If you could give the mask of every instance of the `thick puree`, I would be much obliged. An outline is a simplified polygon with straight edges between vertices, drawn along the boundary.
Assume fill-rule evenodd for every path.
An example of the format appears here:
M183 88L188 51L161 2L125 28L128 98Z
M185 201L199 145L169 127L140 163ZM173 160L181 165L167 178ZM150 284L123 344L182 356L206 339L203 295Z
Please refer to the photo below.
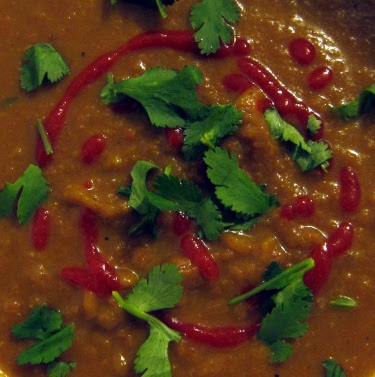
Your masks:
M332 356L351 377L370 377L375 371L375 264L374 259L375 193L375 122L373 114L345 124L328 110L328 106L351 100L374 81L375 1L319 0L241 0L241 20L235 27L237 37L248 40L252 46L250 57L272 72L283 85L321 116L325 123L324 138L331 145L333 160L327 173L316 170L304 174L291 159L283 146L273 139L259 109L259 98L265 97L255 85L240 95L222 86L222 79L227 75L240 72L236 57L200 57L198 53L176 51L168 48L150 48L122 56L110 70L118 80L137 76L155 65L178 69L194 64L202 70L205 82L198 89L199 100L207 104L234 103L243 113L243 123L236 134L221 144L238 155L240 166L258 183L266 183L268 192L276 195L281 205L290 204L300 195L307 196L315 202L315 212L308 218L283 219L280 208L269 211L253 229L243 232L225 232L217 242L205 242L220 269L220 279L211 282L203 279L198 270L180 251L179 240L172 230L173 214L164 212L159 217L160 230L157 239L150 236L127 237L127 232L136 220L136 215L117 194L118 187L131 184L130 171L138 160L150 161L163 168L171 164L174 174L202 184L204 171L199 163L185 162L181 154L167 142L164 131L153 126L139 106L131 112L115 111L101 102L99 94L107 80L104 75L84 89L71 104L60 136L54 146L53 162L42 170L52 190L44 205L51 215L51 233L44 251L36 250L31 240L32 223L19 226L15 217L0 219L0 369L7 377L44 376L45 368L17 365L16 358L30 342L20 341L11 335L11 328L26 318L35 306L46 304L61 311L65 322L76 324L73 345L62 358L78 363L72 377L135 376L133 365L136 352L147 336L148 326L122 311L112 298L98 298L92 293L68 284L60 276L62 268L84 265L84 246L78 223L81 209L86 206L98 214L100 225L99 249L116 269L125 294L158 263L175 263L181 268L184 289L183 298L170 314L183 321L210 326L229 326L250 325L259 318L256 310L246 302L230 307L226 303L245 287L258 285L267 266L274 259L286 267L307 258L314 245L320 244L343 221L351 222L355 231L354 242L349 251L335 261L328 282L316 296L307 335L293 342L293 355L283 364L270 364L268 347L254 338L235 347L217 348L187 339L171 344L169 351L173 377L315 377L324 375L322 362ZM34 0L30 1L13 0L0 3L0 185L17 180L30 163L36 163L36 119L45 119L75 76L100 55L113 50L140 33L157 30L189 30L188 14L196 0L181 0L168 8L168 19L162 20L157 12L119 2L118 7L112 7L109 0L61 1ZM52 43L70 65L70 75L55 85L48 85L30 94L20 88L19 79L22 56L28 47L39 42ZM359 207L350 213L340 207L340 170L348 167L354 170L360 183L362 196ZM316 56L309 65L301 65L291 58L288 47L294 38L307 38L316 48ZM91 135L105 135L107 147L94 164L84 164L81 160L81 146ZM318 67L329 67L333 73L333 81L319 90L310 89L308 77ZM336 309L329 302L339 295L353 297L359 305L351 310Z

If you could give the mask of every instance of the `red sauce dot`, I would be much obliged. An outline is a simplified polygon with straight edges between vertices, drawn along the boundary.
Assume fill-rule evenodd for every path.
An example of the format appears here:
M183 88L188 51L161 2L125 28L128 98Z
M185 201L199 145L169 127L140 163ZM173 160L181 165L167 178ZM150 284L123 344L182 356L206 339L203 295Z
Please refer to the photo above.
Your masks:
M86 164L90 164L96 162L99 158L105 149L106 145L106 140L105 136L99 135L93 135L84 142L81 149L81 161Z
M93 184L92 180L86 180L83 185L85 189L86 188L88 190L92 189L93 185Z
M359 207L361 199L361 186L357 176L353 168L349 167L343 167L340 172L340 184L341 188L340 197L340 204L342 209L348 212L353 212Z
M39 208L36 212L34 216L32 228L32 242L35 249L40 251L44 249L46 246L49 238L51 226L51 217L49 211L43 208Z
M330 84L333 79L333 72L330 68L326 67L319 67L310 73L308 80L309 87L314 90L320 90L327 86L329 84Z
M309 41L303 38L295 38L289 45L289 52L292 58L297 62L302 65L306 65L310 64L313 60L316 54L316 51L314 45Z
M165 133L166 138L169 145L177 150L181 150L183 146L184 140L184 130L181 128L166 128Z
M247 77L241 74L232 74L225 76L222 81L222 84L224 87L226 89L240 94L244 92L248 89L253 86L253 85Z
M315 205L313 199L307 196L298 196L292 204L288 205L283 205L280 210L280 214L282 218L284 218L288 220L292 220L298 217L308 217L312 216L315 212Z

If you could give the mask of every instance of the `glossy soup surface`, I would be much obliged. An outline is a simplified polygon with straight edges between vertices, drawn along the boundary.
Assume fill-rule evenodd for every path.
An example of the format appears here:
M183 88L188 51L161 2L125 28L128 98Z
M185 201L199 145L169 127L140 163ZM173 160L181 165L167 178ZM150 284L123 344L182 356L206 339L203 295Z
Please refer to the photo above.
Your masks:
M219 241L205 243L220 268L220 279L210 282L202 278L197 268L180 252L179 239L172 230L173 213L162 213L159 219L160 229L157 239L150 236L129 237L125 235L137 217L117 193L118 187L131 184L130 172L137 160L148 160L163 168L170 164L175 175L203 184L204 172L200 163L187 163L168 141L163 130L151 126L145 113L138 107L131 111L115 111L101 102L99 94L107 80L104 75L84 89L72 104L55 148L52 163L42 170L52 190L44 206L51 215L51 233L43 252L35 250L31 238L32 223L19 226L15 217L0 219L0 369L9 377L37 377L46 375L45 368L16 365L16 357L30 343L14 339L10 328L26 318L35 306L46 304L61 311L66 323L74 323L76 329L73 345L62 358L78 363L71 376L94 377L136 376L133 365L136 352L147 336L147 325L130 317L110 298L103 299L63 281L59 273L65 267L82 266L84 262L83 240L78 225L80 211L87 206L99 216L99 249L117 270L124 294L155 265L167 262L178 264L183 275L184 297L171 313L180 320L210 326L234 326L251 324L259 318L256 310L245 302L229 308L227 300L239 294L246 287L258 285L267 266L274 259L286 267L306 259L314 245L320 244L343 221L351 222L355 230L354 242L348 253L335 261L329 280L316 297L307 335L293 342L293 354L286 363L271 365L267 346L254 339L233 348L215 348L185 339L171 345L169 351L173 377L323 377L322 362L332 356L351 377L370 377L375 371L375 264L374 260L375 228L375 126L373 114L345 124L329 112L328 107L353 99L374 81L375 2L338 0L241 0L241 20L235 26L236 36L248 40L252 47L250 56L273 73L281 83L324 119L326 140L332 148L333 161L327 174L317 169L304 174L291 159L282 144L272 138L258 106L265 94L255 85L240 94L223 86L222 79L229 74L238 74L237 57L202 57L195 53L151 48L123 56L110 70L118 80L138 76L151 67L160 66L177 69L194 63L204 73L204 84L198 88L199 99L206 104L233 103L243 112L243 123L235 135L225 139L222 145L237 155L241 166L258 184L267 184L267 192L275 194L282 205L292 204L300 195L314 200L315 210L311 216L285 219L279 209L269 211L251 231L223 233ZM162 21L157 12L119 2L118 7L112 7L109 0L59 1L37 0L0 2L0 185L17 180L30 163L35 163L36 120L46 118L74 77L100 55L113 50L140 33L157 30L189 30L189 10L197 0L181 0L168 8L168 18ZM70 67L70 75L55 85L47 85L30 95L20 88L19 79L23 54L29 46L40 42L50 43L64 56ZM356 211L346 212L340 204L340 171L350 167L358 177L363 195ZM82 162L81 149L86 140L94 135L105 136L105 145L97 160L90 164ZM317 52L313 58L290 57L289 44L297 38L309 39ZM359 303L354 310L339 310L328 303L339 295L350 296ZM333 70L332 80L322 85L311 72L322 67Z

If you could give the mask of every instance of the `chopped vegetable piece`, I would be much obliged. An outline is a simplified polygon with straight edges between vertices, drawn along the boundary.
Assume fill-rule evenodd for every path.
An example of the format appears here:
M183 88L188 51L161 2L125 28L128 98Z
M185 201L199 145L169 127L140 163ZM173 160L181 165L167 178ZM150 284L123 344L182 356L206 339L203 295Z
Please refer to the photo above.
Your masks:
M37 306L29 317L23 322L13 327L12 330L13 335L19 339L32 338L40 341L17 357L19 365L30 364L47 364L48 371L51 377L67 376L71 368L75 367L75 364L70 364L54 361L71 346L74 335L74 325L69 325L62 329L62 317L60 313L50 309L46 306L41 307Z
M196 219L204 234L210 240L215 240L220 237L220 233L223 229L223 225L221 219L221 214L218 208L210 198L203 199L200 189L193 183L177 177L170 175L163 174L156 177L154 186L155 193L148 192L147 197L151 204L160 210L166 210L182 212L186 213L188 217Z
M146 161L138 161L134 166L131 172L131 176L133 180L131 187L119 189L119 193L129 197L128 205L141 215L140 221L129 230L129 235L135 234L148 227L151 227L153 233L156 237L157 228L156 219L159 211L149 200L147 196L146 179L149 172L153 169L159 169L156 165Z
M28 91L31 91L42 85L42 84L46 77L52 84L58 81L69 72L69 68L61 56L50 44L38 43L28 49L24 56L25 63L21 69L22 76L21 77L21 84L22 88Z
M40 120L38 120L37 123L37 128L43 143L44 148L47 155L49 155L53 153L53 149L50 142L47 134L44 128L43 122Z
M339 116L342 120L346 121L357 118L368 112L375 107L375 84L373 84L367 88L363 90L357 99L342 106L332 107L333 112Z
M180 301L182 293L182 287L180 284L182 277L178 270L177 266L172 264L166 264L154 267L149 274L148 279L141 279L125 300L120 296L118 292L113 292L113 296L120 306L129 313L136 317L148 322L150 329L150 334L147 340L142 344L137 353L137 357L135 361L135 372L142 374L143 377L152 377L156 376L165 377L171 377L171 367L168 355L168 346L171 341L178 341L182 338L179 333L171 329L157 318L147 313L158 310L172 308Z
M340 365L336 364L334 360L330 359L323 362L323 365L326 370L326 376L324 377L346 377L346 374Z
M120 102L127 96L132 98L141 103L147 112L151 122L158 127L183 127L186 123L186 117L195 120L204 117L209 111L206 106L198 102L196 90L196 85L201 84L203 77L201 71L196 66L186 66L180 72L162 67L151 68L142 75L138 77L124 80L115 84L111 75L108 76L108 83L103 89L101 93L101 98L105 104L110 104Z
M292 158L300 167L304 171L311 170L320 165L324 171L329 165L328 160L332 157L332 153L329 149L329 145L322 141L318 142L314 142L310 140L306 142L296 128L283 120L276 109L272 108L266 110L264 114L265 119L269 126L271 133L275 139L279 139L287 143L290 148ZM317 122L310 120L310 125Z
M31 216L41 203L45 201L48 196L50 189L47 182L42 175L41 169L37 166L31 164L20 178L14 184L6 183L5 188L0 191L0 218L10 216L17 201L17 216L20 224L24 224L27 223Z
M241 122L242 113L234 106L232 105L215 105L210 108L210 112L206 118L199 120L188 125L185 131L185 137L183 151L187 160L196 160L202 157L203 153L207 148L214 148L225 136L233 134L237 129L237 127Z
M337 307L346 308L353 308L357 306L357 301L349 297L343 296L339 296L334 299L335 300L330 301L330 304Z
M202 54L208 54L216 52L220 46L220 42L227 44L231 43L234 37L234 30L228 25L239 21L240 17L240 10L235 1L231 0L203 0L192 7L190 18L190 22L194 30L198 30L194 35L196 41L199 45Z
M309 120L308 118L307 129L308 131L310 136L316 135L321 128L321 120L318 120L314 115L310 115Z
M215 191L216 195L223 205L248 220L251 216L263 214L276 205L276 201L274 196L264 193L261 187L255 184L249 176L244 171L240 169L237 159L233 153L229 156L226 150L218 147L213 150L210 150L205 153L204 161L208 167L207 172L208 177L215 186Z
M312 309L313 296L311 291L303 282L303 275L314 267L314 260L310 258L284 271L281 270L280 266L274 263L270 264L265 273L265 282L249 292L233 299L229 301L230 306L264 291L276 291L271 295L272 304L269 309L269 313L263 318L257 338L267 343L272 353L271 362L282 362L289 358L292 352L292 346L284 341L284 339L295 338L305 335L308 329L307 323L301 321L306 320Z

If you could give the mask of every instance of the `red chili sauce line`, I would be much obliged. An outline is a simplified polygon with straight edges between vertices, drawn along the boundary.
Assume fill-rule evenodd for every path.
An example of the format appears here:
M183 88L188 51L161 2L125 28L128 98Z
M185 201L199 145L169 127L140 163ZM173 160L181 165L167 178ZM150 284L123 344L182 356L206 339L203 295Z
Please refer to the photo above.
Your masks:
M104 151L106 147L106 137L103 135L93 135L87 139L83 144L81 148L81 161L86 164L91 164L97 161Z
M349 167L343 167L340 172L340 184L341 188L340 195L340 204L342 209L347 212L353 212L359 207L361 199L361 186L357 176L353 168Z
M299 217L306 217L304 218L311 217L315 212L315 205L313 199L307 196L303 195L304 196L299 196L295 198L294 202L290 204L286 204L282 205L280 209L280 213L281 217L290 221L295 219Z
M51 227L51 216L48 210L42 207L40 207L35 213L33 220L31 235L32 243L36 250L41 251L46 247L50 235Z
M90 291L101 297L106 297L111 295L112 291L116 291L121 290L121 286L116 275L116 272L113 266L111 266L109 262L104 259L96 245L99 238L98 221L95 213L88 209L83 209L80 218L80 228L82 232L84 240L85 258L87 266L85 268L77 267L65 268L61 271L61 275L64 280L72 284Z
M298 99L284 87L280 84L273 74L259 63L253 59L247 57L238 59L238 65L241 71L249 77L249 79L259 87L273 103L273 104L279 112L282 117L291 116L297 120L299 128L304 135L307 135L307 128L306 128L309 116L314 115L318 120L322 120L320 116ZM320 140L323 136L323 121L321 127L317 134L312 138L315 140Z
M198 48L193 36L193 31L162 31L141 34L133 38L115 50L100 56L85 69L75 77L68 87L60 100L50 113L44 123L45 129L53 146L54 146L61 131L69 109L73 101L84 88L95 81L108 71L117 61L120 57L133 52L149 48L169 48L180 51L198 52ZM251 47L249 43L242 39L238 39L230 45L223 45L216 54L216 57L223 58L231 55L240 56L246 55L251 51ZM48 165L52 162L52 155L46 155L40 136L38 136L36 154L36 158L39 166L44 167Z

